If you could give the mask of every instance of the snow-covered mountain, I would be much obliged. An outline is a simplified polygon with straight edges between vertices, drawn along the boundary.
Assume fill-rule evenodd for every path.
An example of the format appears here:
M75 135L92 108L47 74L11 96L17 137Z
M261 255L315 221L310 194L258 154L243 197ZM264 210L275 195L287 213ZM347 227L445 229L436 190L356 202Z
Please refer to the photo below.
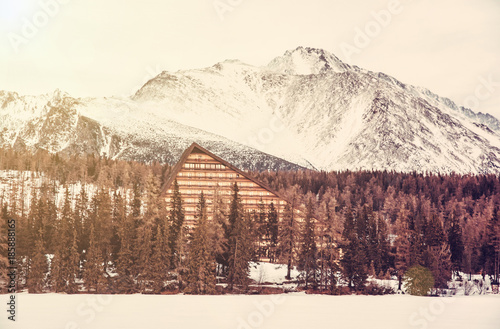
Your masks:
M237 143L220 136L175 122L143 110L131 101L108 98L76 99L58 90L52 94L39 96L20 96L16 93L0 92L0 145L29 150L45 149L52 153L73 154L97 154L116 159L143 161L157 161L174 164L181 154L193 141L202 144L235 164L244 168L255 170L297 169L299 166L276 157Z
M0 93L0 144L18 145L72 153L93 152L123 159L173 161L190 142L196 141L242 167L263 169L290 168L296 165L324 170L365 169L429 172L500 173L500 122L490 115L473 112L424 88L407 85L385 74L368 71L345 63L324 50L300 47L272 60L266 67L255 67L236 60L228 60L207 68L172 72L163 72L149 81L129 99L106 98L76 99L58 91L53 94L36 97L20 96L15 93Z

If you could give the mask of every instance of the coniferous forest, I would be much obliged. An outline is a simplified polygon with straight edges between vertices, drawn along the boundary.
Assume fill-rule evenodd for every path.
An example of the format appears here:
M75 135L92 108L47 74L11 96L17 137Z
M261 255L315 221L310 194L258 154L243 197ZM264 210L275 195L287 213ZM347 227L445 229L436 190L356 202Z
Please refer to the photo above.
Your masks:
M2 280L6 279L9 219L16 220L16 257L18 268L17 289L37 293L47 292L130 293L167 293L214 294L228 292L249 292L250 263L264 257L288 267L288 279L293 266L300 270L299 283L302 288L324 293L338 294L344 291L368 293L367 277L382 278L397 277L401 282L405 272L417 264L425 267L433 273L435 288L445 288L453 273L464 275L481 274L498 281L500 262L500 178L495 175L453 175L383 172L320 172L316 171L254 172L249 173L285 196L289 201L279 219L273 204L260 206L258 211L245 212L235 185L231 195L218 198L213 202L214 217L208 221L205 197L200 195L197 211L197 226L191 230L185 226L183 206L178 190L168 206L160 195L161 187L173 168L169 165L113 160L92 155L67 157L40 152L33 154L0 148L0 173L15 173L16 179L2 177L1 204L0 265ZM300 221L297 216L297 208L303 215Z

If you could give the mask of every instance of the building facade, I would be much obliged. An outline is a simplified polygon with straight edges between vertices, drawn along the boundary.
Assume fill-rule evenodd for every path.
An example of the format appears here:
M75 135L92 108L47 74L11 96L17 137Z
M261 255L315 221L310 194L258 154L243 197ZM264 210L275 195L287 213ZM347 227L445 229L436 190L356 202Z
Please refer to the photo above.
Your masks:
M193 143L182 155L179 161L175 166L163 189L166 200L169 206L173 193L174 180L177 180L185 213L185 224L189 227L193 227L196 223L195 214L200 195L203 192L207 205L207 212L208 220L213 219L213 205L216 195L226 202L230 202L234 183L238 184L239 192L244 209L249 211L258 209L260 203L264 203L267 208L272 202L280 218L287 201L276 192L264 184L256 180L234 166L197 144Z

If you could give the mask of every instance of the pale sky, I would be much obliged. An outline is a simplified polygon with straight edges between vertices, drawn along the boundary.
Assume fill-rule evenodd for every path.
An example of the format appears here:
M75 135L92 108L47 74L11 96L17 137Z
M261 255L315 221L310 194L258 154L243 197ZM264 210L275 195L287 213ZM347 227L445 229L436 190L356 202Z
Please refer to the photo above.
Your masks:
M239 59L251 65L264 65L287 50L302 46L322 48L333 53L346 62L371 70L387 73L406 83L423 86L462 105L468 105L476 111L491 113L500 119L500 0L300 0L60 0L0 0L0 90L16 91L22 94L38 94L50 92L58 88L76 97L95 96L129 95L162 70L175 70L206 67L227 59ZM368 36L362 37L359 31L368 31ZM389 15L375 15L383 11Z

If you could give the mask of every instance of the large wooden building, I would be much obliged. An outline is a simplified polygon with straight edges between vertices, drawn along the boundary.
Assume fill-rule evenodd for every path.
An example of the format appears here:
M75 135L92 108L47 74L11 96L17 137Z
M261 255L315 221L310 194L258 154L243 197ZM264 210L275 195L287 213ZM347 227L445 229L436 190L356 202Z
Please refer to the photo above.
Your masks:
M182 199L185 213L185 224L189 227L193 227L196 223L195 214L200 195L203 191L207 204L207 214L209 221L213 216L213 201L216 193L228 202L231 198L232 188L235 182L238 186L243 206L246 210L257 210L261 201L266 205L273 203L277 210L280 218L286 203L284 198L263 183L256 180L249 175L194 142L189 148L185 150L180 159L173 169L172 173L166 183L163 190L168 205L173 193L173 184L176 179Z

